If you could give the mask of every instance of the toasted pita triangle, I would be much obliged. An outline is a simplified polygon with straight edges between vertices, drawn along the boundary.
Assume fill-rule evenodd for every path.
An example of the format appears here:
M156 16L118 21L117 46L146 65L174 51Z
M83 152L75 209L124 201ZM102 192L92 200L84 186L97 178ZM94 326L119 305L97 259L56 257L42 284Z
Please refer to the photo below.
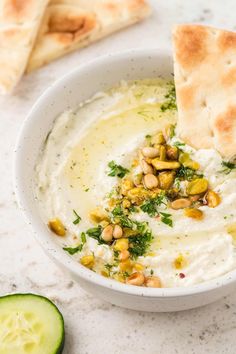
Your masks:
M173 31L175 83L177 96L178 116L177 130L180 137L188 143L196 148L214 148L218 150L223 157L230 159L236 157L236 33L204 26L198 25L177 25Z
M0 68L1 66L0 75L0 91L3 93L7 93L11 92L20 79L24 72L28 61L28 59L34 44L40 23L49 0L3 0L0 4Z
M86 46L95 41L115 31L119 30L140 20L147 16L150 12L150 8L145 0L56 0L52 0L46 11L42 25L33 51L28 64L27 71L31 71L49 62L79 48Z

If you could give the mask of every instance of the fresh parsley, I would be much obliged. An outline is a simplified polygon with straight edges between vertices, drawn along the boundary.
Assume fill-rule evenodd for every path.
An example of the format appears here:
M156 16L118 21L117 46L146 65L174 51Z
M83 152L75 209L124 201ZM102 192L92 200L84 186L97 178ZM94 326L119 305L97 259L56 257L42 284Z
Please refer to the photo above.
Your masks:
M132 229L134 225L134 223L129 217L125 215L123 210L121 206L117 206L112 210L111 214L113 221L114 219L118 221L120 221L119 222L123 228L124 227Z
M152 136L148 134L145 136L145 138L146 140L149 145L151 144L151 142Z
M179 141L175 141L173 144L173 146L174 146L180 149L181 151L181 147L182 149L185 145L186 144Z
M122 227L125 228L133 230L129 237L129 241L130 245L129 251L131 255L132 258L136 258L139 256L144 255L147 250L148 249L153 238L152 233L146 222L140 222L131 220L128 216L125 215L123 210L121 206L118 206L113 209L111 213L111 217L115 222L119 222Z
M161 222L162 222L171 227L173 227L173 224L172 215L167 213L162 212L158 213L161 215Z
M140 207L142 211L146 213L150 216L153 217L157 215L157 208L156 208L157 206L155 200L156 199L151 199L149 200L144 202L141 207Z
M178 177L176 178L175 179L175 183L174 181L175 186L179 191L180 187L180 178Z
M138 208L133 205L131 205L128 209L130 213L133 213L138 212Z
M171 125L169 129L169 136L171 140L175 135L175 125Z
M114 266L113 265L108 263L104 265L105 268L109 270L112 270L110 269Z
M150 246L151 242L153 238L152 233L146 222L136 222L137 230L137 235L131 236L129 238L129 251L132 258L135 259L140 256L143 256L147 251Z
M222 172L226 174L229 174L232 170L236 169L236 164L234 163L224 161L223 160L221 164L223 168L220 172Z
M123 215L119 217L120 223L122 227L124 227L132 229L133 227L133 222L132 220L127 217L129 216Z
M129 170L120 165L118 165L114 162L116 161L111 161L108 163L108 167L110 168L109 174L108 172L108 176L114 177L116 176L120 178L123 178L129 171Z
M176 175L176 179L180 180L183 179L181 180L186 180L191 181L196 175L196 171L188 167L181 166L177 171ZM200 175L199 176L200 178Z
M110 277L110 275L111 271L113 267L113 265L108 263L107 262L104 266L107 270Z
M120 216L122 216L124 212L123 211L121 206L117 206L111 211L113 212L111 212L113 217Z
M114 260L117 261L119 256L119 251L114 249L113 253L114 255Z
M69 253L71 255L73 255L78 252L81 252L85 243L86 243L86 236L84 232L82 232L81 235L81 244L75 247L64 247L63 249Z
M86 236L85 232L82 232L81 235L81 240L82 244L85 244L86 242Z
M102 228L99 224L99 226L92 228L91 228L86 231L86 235L87 235L92 238L93 238L98 241L99 244L106 244L106 243L101 237L102 232Z
M123 278L126 278L130 276L130 273L126 271L125 271L123 273L122 271L122 275L125 277Z
M161 111L164 112L167 110L175 110L177 109L176 100L176 96L175 87L172 83L168 92L165 96L166 101L160 106Z
M147 200L142 204L140 208L143 212L147 213L150 217L154 217L154 216L158 215L158 207L162 205L162 204L166 206L167 202L165 194L161 194L156 197L157 198L152 198Z
M81 218L74 209L73 212L76 217L77 218L73 221L73 225L74 224L76 225L80 223L81 219Z
M73 255L78 252L81 252L83 247L83 244L81 244L76 247L64 247L63 250L64 250L70 254L71 255Z

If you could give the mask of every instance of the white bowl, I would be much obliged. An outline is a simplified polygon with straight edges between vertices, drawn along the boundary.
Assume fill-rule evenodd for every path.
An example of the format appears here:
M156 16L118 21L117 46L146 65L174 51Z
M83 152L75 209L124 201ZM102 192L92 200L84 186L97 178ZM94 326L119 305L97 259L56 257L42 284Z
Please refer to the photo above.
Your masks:
M193 308L210 303L229 293L235 285L236 277L236 270L216 279L190 287L176 288L146 288L127 285L118 282L101 276L89 270L76 262L73 258L63 251L60 245L55 242L45 223L41 219L37 202L34 198L35 183L34 178L34 166L43 143L52 126L55 119L61 112L70 108L76 109L81 102L89 98L98 91L106 90L123 79L127 80L149 78L160 76L168 78L172 76L173 68L171 54L158 50L146 50L142 51L131 51L102 57L78 68L58 81L50 87L46 91L37 101L25 121L19 137L16 149L15 174L15 181L16 193L19 204L33 230L35 236L46 252L62 267L71 273L72 277L85 289L97 296L116 305L132 309L157 312L176 311Z

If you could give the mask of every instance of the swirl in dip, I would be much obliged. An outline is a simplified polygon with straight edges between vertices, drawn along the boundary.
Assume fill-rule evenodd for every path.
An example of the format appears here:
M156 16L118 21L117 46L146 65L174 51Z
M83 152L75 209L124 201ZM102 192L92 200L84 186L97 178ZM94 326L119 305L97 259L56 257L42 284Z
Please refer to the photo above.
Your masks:
M218 152L212 149L195 150L176 137L174 128L177 116L174 87L172 82L158 79L138 81L130 83L122 82L120 86L104 93L99 93L89 100L80 105L77 111L67 111L58 117L46 142L36 167L37 190L35 192L41 207L43 217L58 239L64 249L83 265L100 274L133 285L156 287L176 287L193 285L220 276L236 267L236 255L234 241L236 234L236 170L234 164L222 160Z

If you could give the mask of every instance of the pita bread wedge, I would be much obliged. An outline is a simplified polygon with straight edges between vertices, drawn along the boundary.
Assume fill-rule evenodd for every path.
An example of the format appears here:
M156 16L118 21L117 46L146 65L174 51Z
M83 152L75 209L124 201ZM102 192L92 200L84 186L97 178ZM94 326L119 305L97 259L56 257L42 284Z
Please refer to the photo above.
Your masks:
M0 91L3 93L7 93L11 92L18 82L23 74L28 61L29 56L34 44L39 26L44 12L49 1L47 0L4 0L0 2Z
M176 88L178 112L178 119L177 128L179 136L188 143L196 148L214 148L218 150L224 158L230 159L235 158L236 154L236 33L204 26L198 25L177 25L173 32L175 84Z
M136 22L150 14L150 8L145 0L56 0L52 0L48 7L33 51L30 58L27 69L28 72L40 67L49 62L79 48L86 46L95 41L115 31L119 30Z

